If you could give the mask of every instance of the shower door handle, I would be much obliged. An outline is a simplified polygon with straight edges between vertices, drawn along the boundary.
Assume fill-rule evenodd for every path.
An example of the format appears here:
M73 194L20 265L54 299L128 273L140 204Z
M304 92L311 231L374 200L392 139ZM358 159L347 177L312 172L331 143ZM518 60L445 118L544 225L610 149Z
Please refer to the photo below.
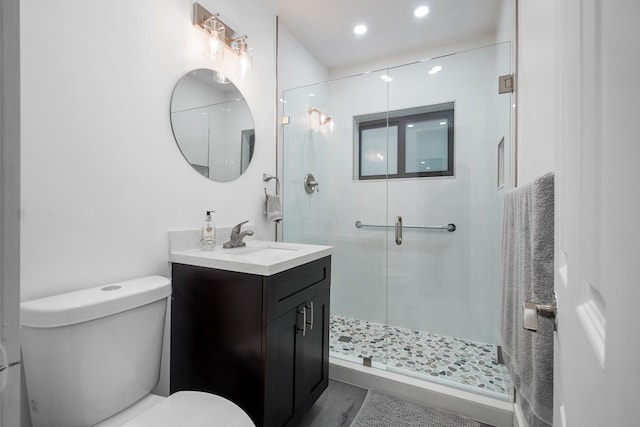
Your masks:
M395 220L395 242L398 246L402 244L402 218L401 216L397 216Z

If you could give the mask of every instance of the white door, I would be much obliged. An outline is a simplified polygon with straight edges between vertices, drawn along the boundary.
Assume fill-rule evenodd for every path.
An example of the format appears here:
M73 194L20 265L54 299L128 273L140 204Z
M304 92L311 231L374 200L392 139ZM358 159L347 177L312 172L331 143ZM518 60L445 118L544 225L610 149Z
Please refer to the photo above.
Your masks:
M0 427L8 427L19 426L20 374L19 323L19 191L19 56L18 45L19 29L18 0L3 0L0 5L0 101L2 106L0 110Z
M617 1L605 0L564 0L557 3L559 22L557 41L559 47L558 68L560 98L558 123L560 127L557 156L556 195L556 291L558 298L558 327L555 344L554 391L554 426L640 426L640 357L638 305L640 301L640 110L640 24L640 3L636 0Z

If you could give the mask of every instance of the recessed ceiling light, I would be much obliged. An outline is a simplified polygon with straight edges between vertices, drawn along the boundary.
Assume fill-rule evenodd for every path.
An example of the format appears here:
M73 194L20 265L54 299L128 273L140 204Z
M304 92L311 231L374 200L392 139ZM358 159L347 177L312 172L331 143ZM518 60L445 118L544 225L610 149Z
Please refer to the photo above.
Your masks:
M380 78L384 81L389 82L393 81L393 78L387 75L382 75Z
M429 12L429 8L426 6L420 6L414 10L414 15L417 17L422 17L426 16Z
M440 71L442 70L442 66L437 65L433 67L432 68L429 72L429 74L435 74Z
M355 34L360 35L364 34L367 32L367 28L366 25L360 24L355 26L353 31L354 31Z

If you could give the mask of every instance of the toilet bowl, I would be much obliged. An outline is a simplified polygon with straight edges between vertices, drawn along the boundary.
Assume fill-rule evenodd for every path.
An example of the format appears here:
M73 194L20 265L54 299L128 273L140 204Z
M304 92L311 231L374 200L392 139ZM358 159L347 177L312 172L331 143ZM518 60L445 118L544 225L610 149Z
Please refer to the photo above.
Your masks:
M167 398L151 395L142 399L146 402L140 402L102 422L98 423L93 427L161 427L165 426L196 427L212 426L241 427L254 426L248 415L232 402L219 396L208 393L195 391L181 391L171 395Z
M155 427L170 426L193 427L208 426L255 427L248 415L231 401L209 393L194 391L180 391L166 398L151 394L159 379L166 307L171 291L171 282L165 277L151 276L24 302L21 304L22 352L32 423L34 427L76 427L100 426Z

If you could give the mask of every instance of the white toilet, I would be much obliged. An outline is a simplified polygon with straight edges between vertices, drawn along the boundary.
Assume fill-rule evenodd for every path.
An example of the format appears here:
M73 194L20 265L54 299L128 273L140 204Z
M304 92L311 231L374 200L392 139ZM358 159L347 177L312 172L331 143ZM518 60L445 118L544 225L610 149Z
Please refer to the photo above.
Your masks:
M203 392L181 391L166 398L150 394L159 379L166 308L171 292L170 280L157 275L25 302L21 304L22 342L22 354L33 427L119 426L136 427L180 426L185 427L214 426L255 427L248 415L233 403L219 396Z

